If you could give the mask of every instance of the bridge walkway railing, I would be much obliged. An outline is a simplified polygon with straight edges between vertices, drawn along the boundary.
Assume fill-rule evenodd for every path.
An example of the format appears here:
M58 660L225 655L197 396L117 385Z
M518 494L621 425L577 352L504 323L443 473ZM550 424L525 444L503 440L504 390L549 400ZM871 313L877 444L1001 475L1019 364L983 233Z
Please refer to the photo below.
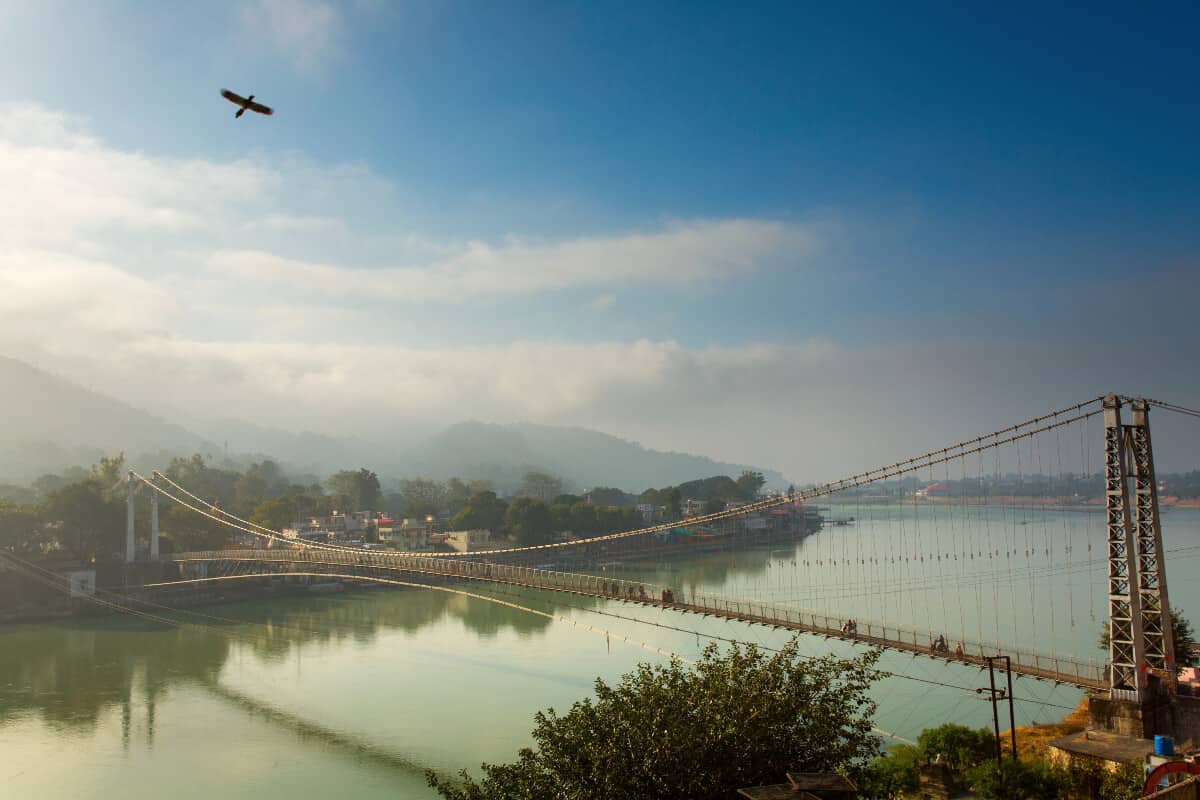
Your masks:
M563 591L593 597L620 600L796 630L913 653L982 666L989 655L1005 654L1012 660L1013 672L1086 688L1101 688L1107 685L1105 665L1099 661L1043 652L962 637L946 639L946 649L933 649L939 634L927 629L856 618L856 630L848 631L849 618L808 610L696 592L675 598L675 588L651 583L468 559L449 559L364 551L272 548L268 549L208 551L176 554L172 559L177 562L229 562L292 563L404 571L450 578L496 582L530 588ZM952 650L951 641L962 645L962 655Z

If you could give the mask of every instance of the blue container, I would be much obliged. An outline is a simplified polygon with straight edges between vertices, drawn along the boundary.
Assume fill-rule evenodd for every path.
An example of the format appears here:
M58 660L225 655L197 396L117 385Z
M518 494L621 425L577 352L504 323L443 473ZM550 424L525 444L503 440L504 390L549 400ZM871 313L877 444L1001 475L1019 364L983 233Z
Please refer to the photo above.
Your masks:
M1173 738L1169 736L1156 735L1154 738L1154 751L1155 755L1164 756L1174 756L1174 745Z

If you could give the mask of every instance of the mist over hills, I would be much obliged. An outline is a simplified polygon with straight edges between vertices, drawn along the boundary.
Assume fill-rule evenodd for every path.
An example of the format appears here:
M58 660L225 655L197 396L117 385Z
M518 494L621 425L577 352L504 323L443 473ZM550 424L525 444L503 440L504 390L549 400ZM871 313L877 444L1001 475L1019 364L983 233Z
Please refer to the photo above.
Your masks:
M422 442L379 439L375 442L310 432L289 432L240 420L188 420L185 427L17 360L0 357L0 483L27 484L41 475L95 462L102 455L124 451L133 467L148 469L164 466L173 457L200 453L219 463L246 464L269 456L295 476L321 478L338 469L365 466L376 471L385 482L412 477L491 479L501 491L515 489L525 472L534 468L561 477L569 488L580 490L596 486L611 486L635 492L717 474L735 475L750 467L683 453L655 451L615 436L583 428L564 428L526 423L496 424L471 421L449 426ZM787 484L779 472L763 470L769 487Z
M736 476L744 469L758 469L751 466L727 463L696 455L652 450L612 435L587 429L546 426L527 423L500 425L472 421L453 425L433 437L413 453L411 464L421 474L441 479L455 475L491 479L502 489L516 488L527 469L539 469L561 477L577 490L601 486L610 486L637 493L647 488L672 485L696 478L720 474ZM771 487L787 485L784 477L776 471L762 470Z

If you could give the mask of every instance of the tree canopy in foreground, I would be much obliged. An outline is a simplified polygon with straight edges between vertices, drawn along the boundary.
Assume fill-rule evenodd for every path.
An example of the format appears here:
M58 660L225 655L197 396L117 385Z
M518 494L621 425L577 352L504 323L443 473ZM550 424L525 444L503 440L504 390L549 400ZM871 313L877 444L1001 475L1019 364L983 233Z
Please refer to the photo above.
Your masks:
M794 639L778 652L767 654L754 646L732 645L726 652L710 644L694 669L676 660L664 665L641 664L612 687L597 678L594 698L578 701L561 717L552 708L535 716L534 748L522 748L514 764L482 764L483 778L477 782L463 770L461 784L453 784L428 772L429 784L449 800L492 800L496 798L561 798L607 800L611 798L734 798L737 788L786 781L786 771L857 771L879 753L880 743L870 728L875 705L866 692L878 675L874 667L876 651L850 660L828 656L805 660Z

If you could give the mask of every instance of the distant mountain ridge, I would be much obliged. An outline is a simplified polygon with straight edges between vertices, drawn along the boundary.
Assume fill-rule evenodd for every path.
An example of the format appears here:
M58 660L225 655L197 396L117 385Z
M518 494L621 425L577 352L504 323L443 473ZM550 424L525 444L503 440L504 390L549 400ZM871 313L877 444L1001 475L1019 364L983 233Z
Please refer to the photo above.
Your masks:
M514 488L528 469L538 469L565 478L576 491L603 485L638 493L647 488L673 485L700 477L723 474L735 477L747 469L762 470L769 486L784 486L787 482L780 473L751 466L718 461L703 456L653 450L612 435L588 429L548 426L529 423L493 424L472 421L453 425L433 437L413 454L412 465L420 474L442 479L456 475L491 479L501 488Z
M220 461L226 456L235 463L271 457L295 475L323 477L338 469L366 466L384 478L411 477L490 479L502 490L518 487L525 472L534 469L552 473L576 490L608 485L634 493L718 474L737 475L749 466L720 462L702 456L653 450L615 436L583 428L564 428L527 423L511 424L464 422L449 426L420 444L393 442L389 445L317 433L284 431L239 420L197 421L185 427L19 361L0 356L0 483L27 484L42 474L96 462L101 455L124 451L132 465L145 469L164 466L171 458L199 452ZM770 487L787 483L778 472L762 470Z

